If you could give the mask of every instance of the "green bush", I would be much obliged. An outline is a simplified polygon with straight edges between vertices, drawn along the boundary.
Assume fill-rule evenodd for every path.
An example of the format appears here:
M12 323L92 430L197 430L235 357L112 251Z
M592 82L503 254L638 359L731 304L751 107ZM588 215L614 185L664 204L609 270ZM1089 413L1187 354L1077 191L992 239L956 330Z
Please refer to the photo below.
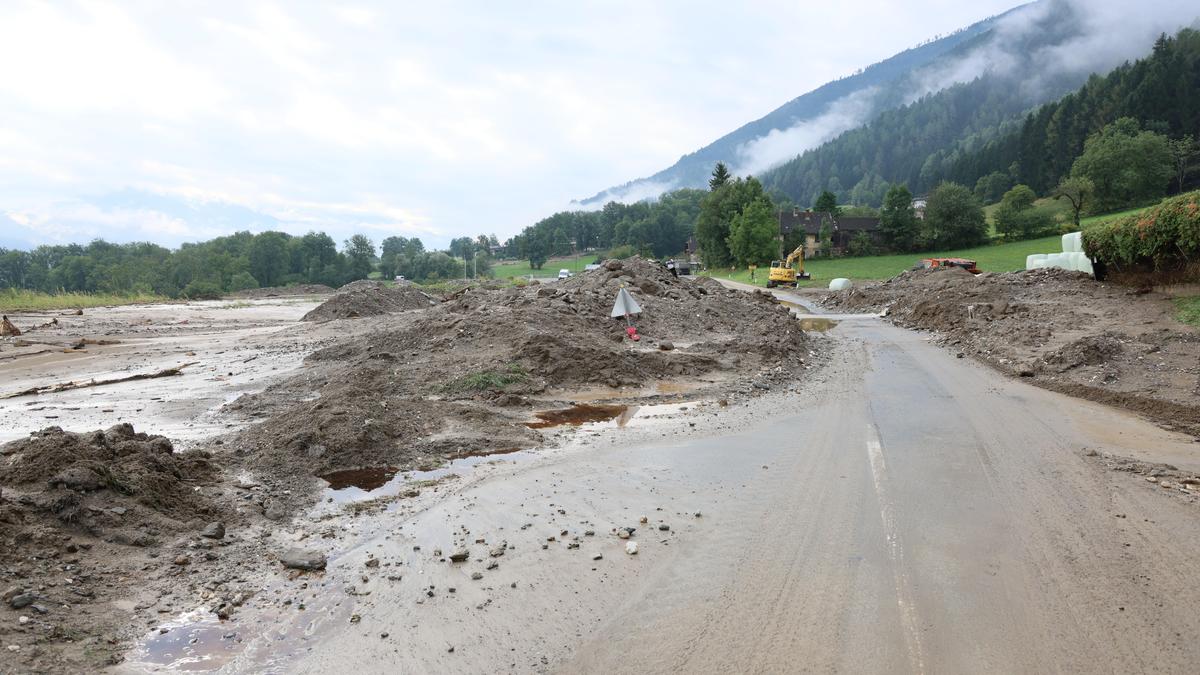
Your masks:
M182 296L190 300L213 300L220 299L223 294L219 285L215 282L203 280L194 280L185 287L182 292Z
M1158 206L1123 218L1088 225L1083 230L1084 247L1088 255L1106 263L1121 266L1152 265L1156 269L1173 268L1200 259L1200 191L1195 191L1167 200Z

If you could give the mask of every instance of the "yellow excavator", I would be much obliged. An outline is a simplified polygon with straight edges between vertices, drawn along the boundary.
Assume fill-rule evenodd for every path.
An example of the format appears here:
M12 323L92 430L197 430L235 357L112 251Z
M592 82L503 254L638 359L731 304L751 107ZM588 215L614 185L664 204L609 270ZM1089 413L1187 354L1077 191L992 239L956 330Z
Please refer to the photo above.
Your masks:
M790 285L794 287L798 286L798 280L811 278L809 273L804 271L804 247L802 243L782 261L778 260L772 262L766 287L771 288L782 285ZM797 266L792 265L798 262Z

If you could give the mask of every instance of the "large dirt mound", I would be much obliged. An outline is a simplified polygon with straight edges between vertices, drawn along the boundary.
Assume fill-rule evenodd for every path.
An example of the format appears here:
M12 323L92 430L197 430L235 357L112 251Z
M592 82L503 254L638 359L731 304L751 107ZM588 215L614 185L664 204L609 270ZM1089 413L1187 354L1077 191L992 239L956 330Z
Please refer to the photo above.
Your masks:
M1031 379L1040 386L1135 410L1168 425L1200 433L1200 333L1174 319L1170 301L1162 295L1141 293L1113 284L1098 282L1085 274L1054 269L974 275L956 267L943 270L911 270L881 284L830 294L824 304L849 311L884 311L895 324L940 333L940 339L965 354L973 355L1006 372Z
M253 473L299 476L365 465L407 467L436 462L446 456L539 444L542 435L526 426L533 398L589 387L638 388L663 380L680 379L692 386L742 390L770 388L772 382L791 383L812 347L788 310L766 295L729 290L709 279L677 279L659 264L636 258L606 262L601 268L561 282L500 289L471 287L435 306L388 317L313 354L304 373L260 395L241 399L233 407L267 419L233 442ZM626 320L609 316L618 292L623 285L644 309L632 322L642 334L641 342L626 338Z
M58 427L50 427L0 447L0 455L6 459L0 466L0 483L7 498L38 511L51 513L65 523L80 523L88 528L93 516L118 506L129 509L136 504L150 511L180 519L189 519L209 509L206 502L197 496L194 487L213 478L217 471L205 452L175 453L171 442L165 437L137 433L129 423L115 425L107 430L84 433L67 432Z
M336 294L303 316L302 321L322 322L338 319L347 319L382 315L430 307L438 302L436 298L422 291L413 284L403 283L393 286L379 281L359 280L341 287Z

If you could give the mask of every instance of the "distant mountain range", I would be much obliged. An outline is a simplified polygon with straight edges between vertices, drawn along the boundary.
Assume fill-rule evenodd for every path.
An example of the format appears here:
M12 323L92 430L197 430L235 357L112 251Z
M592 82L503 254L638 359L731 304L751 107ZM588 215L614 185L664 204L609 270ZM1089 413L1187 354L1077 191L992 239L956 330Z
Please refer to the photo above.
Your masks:
M973 24L953 34L903 52L849 77L830 82L731 132L651 176L608 189L578 202L590 208L609 201L637 202L673 189L704 187L715 163L723 160L737 175L758 175L775 194L809 205L815 192L831 188L844 202L877 203L888 182L907 181L919 189L921 178L935 179L938 167L923 166L932 154L942 152L937 161L952 161L955 148L965 152L1018 123L1025 113L1082 85L1092 73L1105 73L1123 62L1148 54L1158 33L1171 33L1195 21L1195 11L1174 0L1149 0L1136 6L1100 7L1078 0L1041 0ZM878 123L890 125L885 133L871 128Z

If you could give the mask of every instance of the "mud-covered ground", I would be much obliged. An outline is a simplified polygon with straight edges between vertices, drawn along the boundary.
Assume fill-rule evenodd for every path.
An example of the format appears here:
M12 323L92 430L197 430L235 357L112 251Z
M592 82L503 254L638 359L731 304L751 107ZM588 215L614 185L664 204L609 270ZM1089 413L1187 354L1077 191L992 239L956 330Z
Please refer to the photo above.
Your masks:
M1175 320L1171 300L1162 294L1094 280L1085 274L1056 270L1038 270L974 276L956 267L944 270L906 272L885 282L830 294L822 300L825 306L843 311L882 311L897 325L933 333L936 339L961 355L975 357L1010 375L1022 377L1041 387L1139 412L1165 426L1200 435L1200 331Z
M471 467L559 445L566 439L663 418L715 414L755 396L792 389L821 362L822 340L805 335L788 311L767 296L733 292L707 280L679 280L657 265L634 259L557 284L511 289L470 288L378 316L315 322L298 320L318 304L315 298L286 296L11 317L26 333L0 342L0 396L51 385L62 389L0 399L0 430L9 442L0 453L0 645L12 670L73 672L122 662L136 642L149 662L178 665L176 640L189 612L215 623L218 641L240 644L239 629L225 622L247 606L259 622L304 601L262 590L325 562L309 556L313 541L336 536L343 520L434 496ZM608 316L617 291L624 285L645 309L634 321L643 337L629 340L624 321ZM330 484L372 496L347 503L327 492ZM93 386L140 373L148 378ZM151 646L147 635L167 636Z

